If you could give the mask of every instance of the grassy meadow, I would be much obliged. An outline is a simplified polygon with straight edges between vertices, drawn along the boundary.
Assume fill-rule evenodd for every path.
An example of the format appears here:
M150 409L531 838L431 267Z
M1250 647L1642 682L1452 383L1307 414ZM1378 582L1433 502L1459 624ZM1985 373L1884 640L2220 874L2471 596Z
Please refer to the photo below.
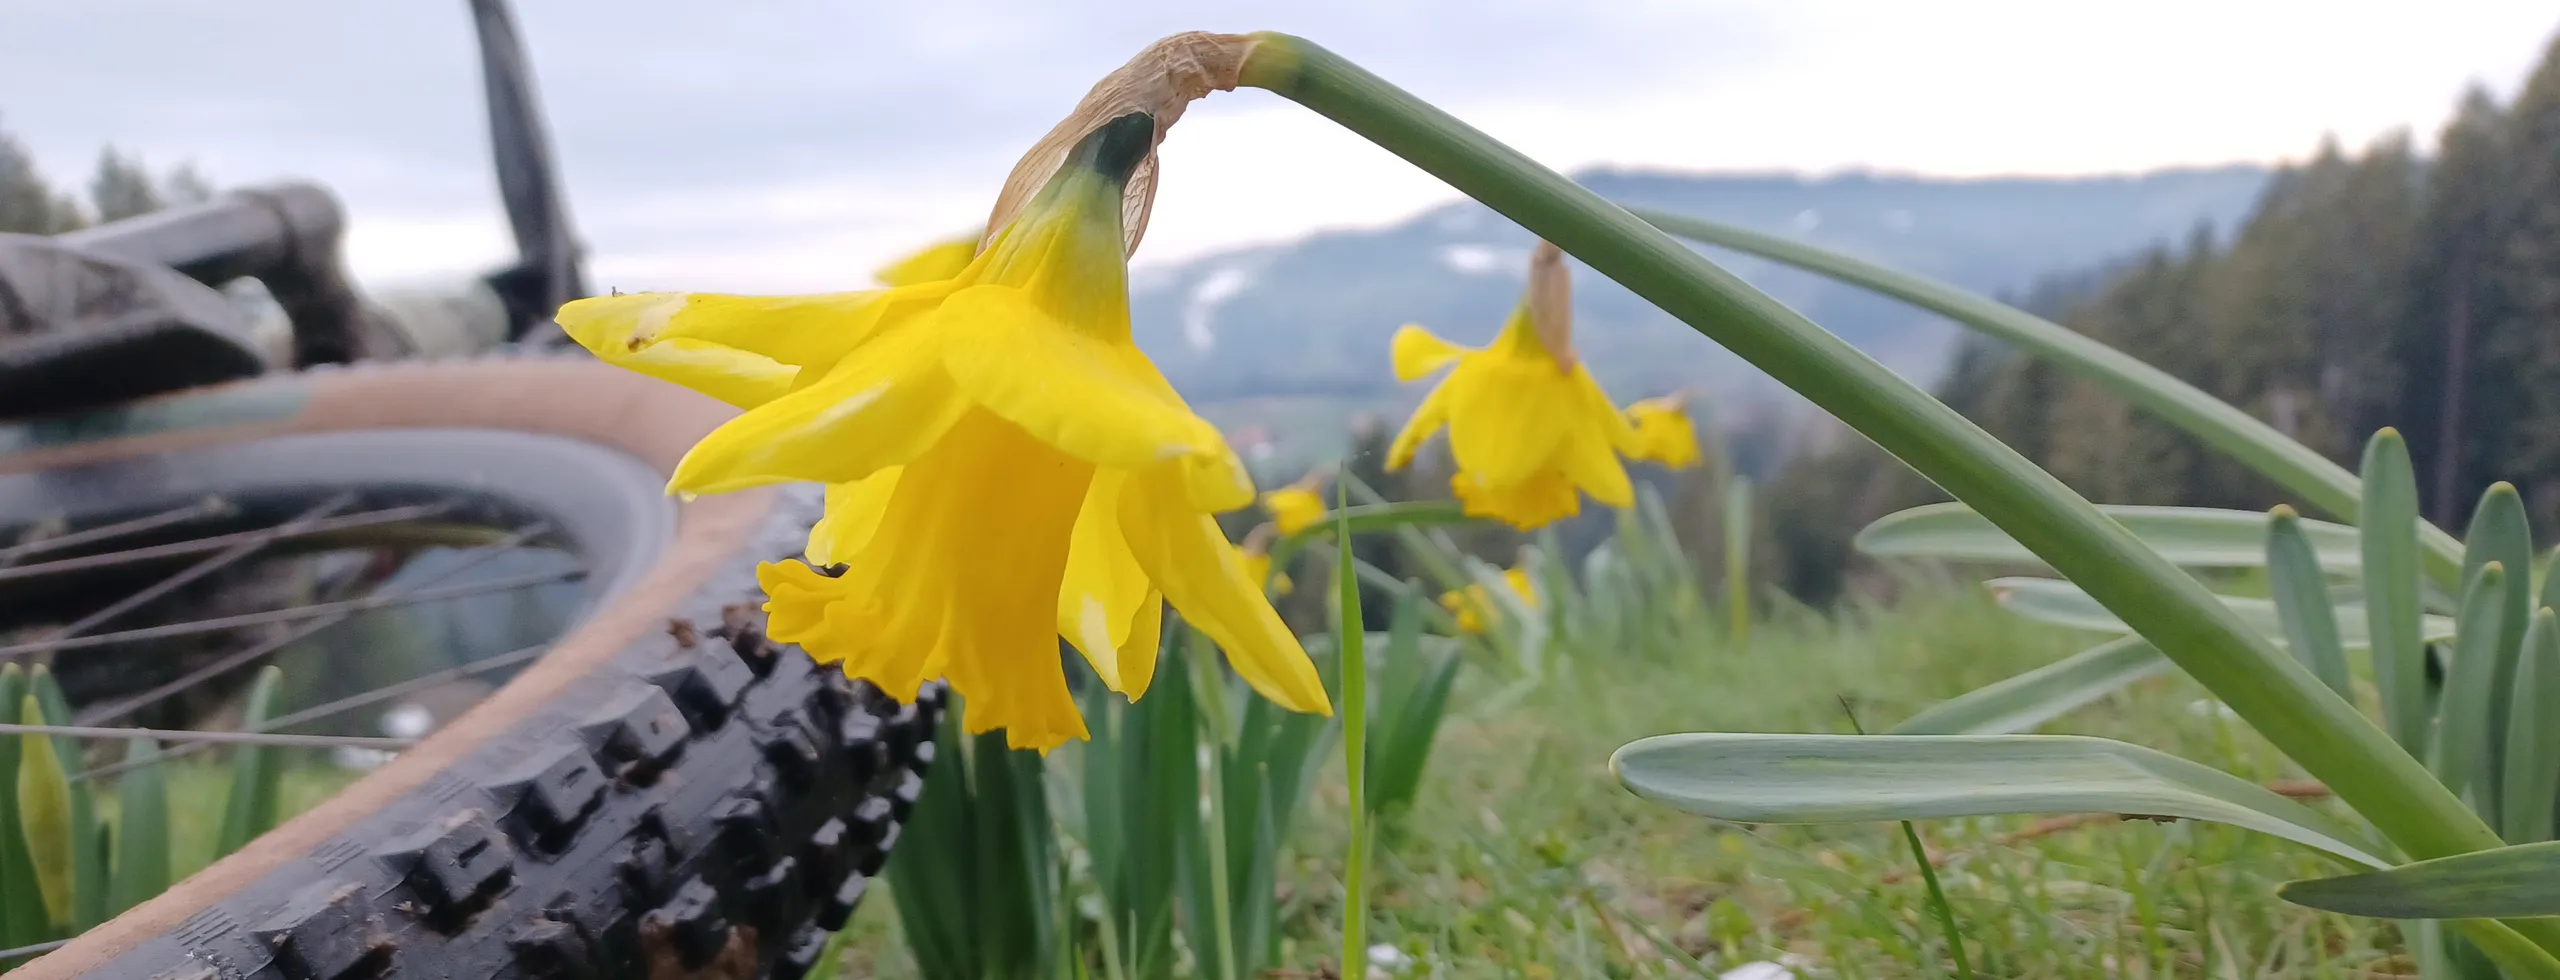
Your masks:
M1694 617L1680 649L1600 650L1557 636L1558 670L1524 694L1478 670L1464 670L1414 806L1393 822L1376 855L1371 927L1373 976L1495 977L1772 976L1762 962L1808 977L1946 976L1951 969L1910 854L1896 825L1746 826L1713 823L1635 798L1606 769L1610 752L1635 737L1674 731L1847 732L1885 727L1930 704L2057 659L2096 641L2012 617L1969 582L1925 575L1909 581L1900 601L1823 614L1785 609L1760 623L1748 645L1734 646L1711 618ZM2291 844L2217 825L2098 818L1936 820L1920 826L1975 964L1985 975L2031 977L2360 977L2412 972L2391 925L2305 910L2274 898L2277 883L2326 872L2330 862ZM2296 777L2270 748L2173 671L2074 712L2042 730L2118 737L2266 782ZM1330 976L1340 938L1345 802L1339 752L1323 771L1297 837L1285 853L1283 976ZM890 901L874 899L856 919L846 976L911 977Z

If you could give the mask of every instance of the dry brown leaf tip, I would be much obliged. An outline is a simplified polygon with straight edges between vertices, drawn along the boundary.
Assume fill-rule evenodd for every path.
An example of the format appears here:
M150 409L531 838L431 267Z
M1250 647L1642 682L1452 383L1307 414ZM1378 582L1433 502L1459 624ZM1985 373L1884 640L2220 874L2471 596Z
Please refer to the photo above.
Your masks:
M1214 92L1236 89L1242 67L1257 41L1248 35L1187 32L1159 39L1095 84L1070 114L1031 147L1006 179L979 244L983 250L1055 174L1077 143L1100 126L1135 111L1151 115L1156 129L1148 154L1129 178L1123 200L1124 249L1133 254L1145 231L1154 198L1157 164L1155 150L1189 103Z
M1571 278L1560 248L1542 239L1532 252L1524 297L1534 329L1542 345L1561 367L1570 370L1578 363L1571 341Z

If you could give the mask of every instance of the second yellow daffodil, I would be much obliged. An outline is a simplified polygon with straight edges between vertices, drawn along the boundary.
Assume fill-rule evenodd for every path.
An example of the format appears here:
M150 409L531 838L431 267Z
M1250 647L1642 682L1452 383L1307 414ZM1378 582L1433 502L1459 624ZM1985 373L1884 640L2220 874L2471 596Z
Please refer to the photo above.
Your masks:
M1578 513L1581 492L1610 507L1632 507L1634 493L1618 454L1637 449L1636 433L1570 347L1570 278L1557 248L1542 241L1532 256L1526 293L1493 343L1482 350L1460 347L1412 325L1395 334L1391 352L1399 380L1413 381L1445 368L1449 370L1389 446L1388 469L1408 466L1422 442L1445 425L1456 466L1451 487L1467 513L1497 518L1526 531Z

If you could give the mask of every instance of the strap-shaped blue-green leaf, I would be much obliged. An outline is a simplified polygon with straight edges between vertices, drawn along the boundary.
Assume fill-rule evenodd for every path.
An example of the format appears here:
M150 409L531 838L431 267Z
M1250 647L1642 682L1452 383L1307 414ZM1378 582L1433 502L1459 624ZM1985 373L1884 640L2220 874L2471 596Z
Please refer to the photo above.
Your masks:
M2385 428L2369 439L2361 467L2362 492L2359 517L2366 596L2363 604L2375 683L2381 698L2387 730L2411 755L2422 755L2429 740L2430 726L2424 668L2426 630L2421 620L2418 502L2414 472L2405 444L2395 431Z
M1993 578L1985 584L2005 609L2024 617L2063 626L2100 632L2125 633L2131 629L2076 585L2062 580L2026 577ZM2246 623L2279 644L2286 639L2274 601L2251 597L2217 596ZM2334 619L2342 644L2350 649L2369 645L2365 610L2360 604L2340 604L2334 607ZM2453 618L2427 615L2419 620L2428 641L2451 640L2456 633Z
M1892 729L1898 735L1997 735L2026 732L2138 680L2165 672L2172 664L2145 640L2129 636L2105 643L2056 662L1977 689L1924 710Z
M75 895L74 858L81 832L73 825L68 777L50 738L38 732L18 736L19 755L16 788L21 832L32 861L40 901L49 925L58 932L67 932L73 925ZM31 693L23 695L16 715L24 725L39 726L46 724L37 697Z
M2549 840L2560 834L2555 825L2555 804L2560 802L2560 619L2547 605L2535 611L2526 632L2511 697L2502 773L2502 833L2510 842L2525 843Z
M168 796L156 741L148 737L130 740L125 762L133 767L119 779L117 793L120 812L114 862L109 914L118 914L154 896L167 887L171 875Z
M2490 703L2500 699L2494 686L2496 650L2499 645L2503 611L2509 589L2504 564L2492 560L2471 572L2457 619L2458 631L2448 680L2439 707L2435 739L2428 757L2441 782L2458 794L2472 788L2478 763L2491 729Z
M2516 663L2533 604L2531 594L2532 543L2524 504L2513 485L2498 481L2482 493L2465 534L2465 575L2493 562L2504 565L2510 587L2502 591L2498 628L2480 654L2486 658L2487 690L2500 693L2477 705L2480 713L2469 721L2478 729L2464 736L2474 742L2465 783L2472 789L2478 812L2495 825L2501 811L2502 763L2509 705L2505 692L2515 684ZM2447 722L2440 709L2438 727L2441 734Z
M2560 915L2560 842L2543 842L2474 852L2345 876L2288 882L2278 895L2296 904L2344 914L2395 919L2519 918Z
M1869 736L1697 733L1650 737L1622 746L1611 758L1612 771L1636 794L1702 816L1748 823L1876 822L1980 815L2102 813L2190 818L2232 824L2290 840L2372 868L2385 866L2354 831L2307 807L2226 773L2130 743L2082 736Z
M2280 505L2272 511L2267 522L2266 558L2271 592L2287 648L2331 689L2352 702L2354 696L2351 676L2341 640L2334 597L2303 521L2287 506ZM2351 529L2344 555L2351 559L2355 556Z
M2250 568L2266 562L2268 533L2265 513L2205 508L2118 505L2099 509L2174 564L2199 568ZM1932 558L1957 561L2042 564L2029 551L1965 504L1940 503L1900 511L1872 522L1854 540L1861 552L1880 557ZM2300 525L2320 568L2351 574L2359 568L2357 531L2349 526L2304 519Z
M244 744L236 748L231 767L232 778L223 820L218 833L215 852L217 858L231 853L274 826L280 810L281 774L284 762L277 748ZM272 665L262 669L244 700L242 727L255 731L272 713L275 694L281 682L281 671Z
M84 930L103 922L108 914L108 862L96 843L99 825L92 793L86 780L67 783L73 841L73 927ZM47 666L38 664L31 673L27 692L36 698L44 717L44 724L66 726L74 724L75 718L66 698ZM82 744L68 738L51 740L60 763L65 773L76 773L85 768Z
M33 862L22 831L17 785L20 752L18 740L0 738L0 941L11 947L40 943L50 936ZM0 717L18 705L24 693L24 673L17 663L0 664Z

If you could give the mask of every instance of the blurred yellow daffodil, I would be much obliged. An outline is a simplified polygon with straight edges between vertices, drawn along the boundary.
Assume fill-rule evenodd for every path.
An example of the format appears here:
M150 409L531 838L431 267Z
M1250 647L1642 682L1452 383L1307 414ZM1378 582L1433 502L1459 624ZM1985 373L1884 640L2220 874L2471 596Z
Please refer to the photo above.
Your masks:
M1257 527L1239 547L1239 555L1247 571L1249 579L1259 587L1267 586L1271 594L1284 596L1292 593L1295 585L1285 572L1273 575L1272 558L1268 550L1271 543L1270 524Z
M1280 536L1293 536L1321 522L1327 511L1327 504L1319 491L1324 481L1324 470L1310 473L1296 483L1263 493L1259 503L1271 516Z
M1055 655L1057 636L1074 645L1109 688L1140 697L1154 674L1164 601L1220 646L1238 673L1262 695L1294 711L1330 712L1314 667L1209 515L1253 502L1252 482L1217 430L1192 412L1130 338L1123 209L1133 174L1152 167L1156 119L1133 110L1084 129L1014 208L1002 200L994 233L957 274L872 292L783 299L644 294L573 302L558 318L574 337L608 360L716 394L749 409L701 440L676 467L670 490L706 494L801 480L828 484L826 519L811 533L810 562L845 566L833 576L796 561L761 566L770 634L908 701L926 680L945 676L962 696L968 732L1004 729L1010 746L1046 749L1087 733ZM669 344L698 345L690 361L649 354Z
M1636 447L1627 454L1629 458L1656 462L1672 469L1682 469L1696 464L1701 457L1694 425L1685 410L1685 397L1676 395L1642 400L1628 406L1626 413L1636 433Z
M1556 247L1542 241L1532 256L1528 289L1494 342L1484 349L1463 348L1410 324L1395 334L1391 353L1398 378L1411 382L1447 366L1449 370L1390 445L1387 468L1395 471L1408 465L1422 442L1445 424L1456 465L1451 487L1467 513L1498 518L1525 531L1578 513L1580 491L1613 508L1633 505L1632 487L1618 455L1636 448L1636 432L1573 353L1570 341L1569 276Z
M1440 598L1441 605L1454 615L1457 627L1462 633L1477 634L1484 632L1498 617L1491 592L1483 583L1467 585L1463 590L1444 592ZM1540 608L1538 596L1524 565L1504 571L1504 579L1510 590L1526 608L1533 610Z

